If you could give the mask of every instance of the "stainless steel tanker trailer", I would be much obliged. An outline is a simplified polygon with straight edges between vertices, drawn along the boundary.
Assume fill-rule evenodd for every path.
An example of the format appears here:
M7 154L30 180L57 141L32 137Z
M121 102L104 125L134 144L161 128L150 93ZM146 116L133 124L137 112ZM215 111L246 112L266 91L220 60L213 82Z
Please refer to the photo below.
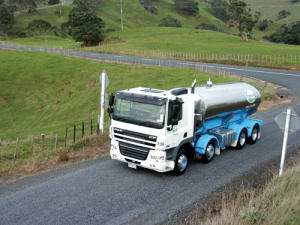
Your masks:
M254 144L260 136L262 121L249 118L249 116L256 112L261 100L261 95L256 88L246 83L230 83L213 85L210 79L206 85L197 87L196 79L190 88L177 88L168 91L141 87L119 91L111 95L108 112L113 115L110 130L111 145L110 154L111 158L127 163L130 168L142 167L161 172L173 171L174 175L182 175L186 170L190 159L202 160L205 164L211 162L215 155L219 155L221 151L230 146L242 149L246 143Z

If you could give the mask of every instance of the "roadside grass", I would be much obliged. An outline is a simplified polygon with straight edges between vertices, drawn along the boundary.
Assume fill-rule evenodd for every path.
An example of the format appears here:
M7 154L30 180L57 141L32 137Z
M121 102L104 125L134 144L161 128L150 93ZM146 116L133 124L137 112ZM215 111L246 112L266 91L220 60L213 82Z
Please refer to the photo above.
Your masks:
M265 188L261 188L251 189L243 188L239 194L235 198L232 193L227 196L223 195L222 199L222 203L219 209L214 212L208 211L205 219L197 219L191 223L194 224L200 224L213 225L218 224L222 225L229 224L233 225L262 224L287 224L296 225L300 224L300 207L299 203L300 199L300 195L299 191L300 185L300 165L299 161L294 165L285 170L284 174L280 178L277 173L273 175L273 177L268 183Z
M0 52L1 69L0 74L0 136L2 140L0 148L0 173L14 168L18 168L32 160L50 159L58 155L54 150L56 130L58 133L58 147L64 147L66 132L68 126L68 143L72 145L74 124L77 126L76 137L77 141L72 151L79 151L90 142L82 139L81 126L83 121L85 125L85 135L90 134L89 122L88 117L93 118L93 132L96 132L97 117L100 112L99 102L100 88L99 76L104 68L107 72L110 82L106 90L107 93L138 86L143 86L167 90L182 86L190 86L196 78L198 83L205 82L211 77L214 83L231 82L225 77L215 77L193 69L152 67L91 61L43 52L4 51ZM13 163L17 137L20 138L16 162ZM41 152L41 134L45 134L45 141L44 150ZM32 135L34 138L33 156L31 154L31 145ZM105 111L105 125L108 120L108 115Z

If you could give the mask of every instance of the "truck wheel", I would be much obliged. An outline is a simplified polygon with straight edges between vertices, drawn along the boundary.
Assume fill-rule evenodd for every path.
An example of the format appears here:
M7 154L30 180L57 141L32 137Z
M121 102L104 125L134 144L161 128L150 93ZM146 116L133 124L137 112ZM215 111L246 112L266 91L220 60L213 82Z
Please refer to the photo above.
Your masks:
M241 149L245 146L247 134L247 132L245 128L244 127L240 133L239 138L237 144L237 149Z
M208 163L211 162L215 154L215 145L213 140L210 140L208 144L207 145L205 152L205 154L203 154L202 158L204 163Z
M247 140L249 144L253 144L257 141L258 137L258 135L259 125L257 124L255 124L252 130L251 135Z
M179 151L177 155L177 157L175 161L175 167L173 171L174 174L179 176L183 174L186 170L188 165L188 162L187 153L185 149L179 149Z

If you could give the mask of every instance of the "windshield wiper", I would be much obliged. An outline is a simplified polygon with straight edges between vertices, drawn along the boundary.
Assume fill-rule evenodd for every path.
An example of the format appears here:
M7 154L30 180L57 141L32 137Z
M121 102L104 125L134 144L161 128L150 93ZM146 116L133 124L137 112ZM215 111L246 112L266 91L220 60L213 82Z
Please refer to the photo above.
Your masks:
M160 128L160 125L156 123L148 121L144 121L144 122L137 123L137 125L148 126L146 127Z

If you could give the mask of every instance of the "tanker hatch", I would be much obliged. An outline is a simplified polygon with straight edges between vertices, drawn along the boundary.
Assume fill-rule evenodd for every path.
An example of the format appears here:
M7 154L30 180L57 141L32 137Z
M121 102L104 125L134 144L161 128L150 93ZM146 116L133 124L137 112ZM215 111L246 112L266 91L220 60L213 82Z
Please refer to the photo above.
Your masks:
M211 78L209 78L209 80L207 82L206 86L207 88L211 88L213 84L213 81L212 83Z

